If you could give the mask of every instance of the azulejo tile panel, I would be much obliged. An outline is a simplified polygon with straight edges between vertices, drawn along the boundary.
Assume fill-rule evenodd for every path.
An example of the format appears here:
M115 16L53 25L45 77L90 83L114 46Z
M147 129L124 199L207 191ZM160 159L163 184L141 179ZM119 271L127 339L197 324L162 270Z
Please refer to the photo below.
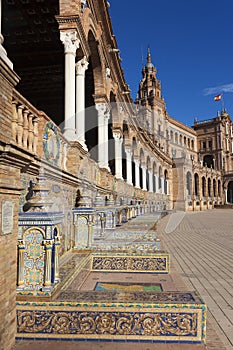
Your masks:
M204 303L196 303L196 295L192 296L195 303L186 304L178 303L171 304L167 303L150 304L150 308L146 303L124 303L122 295L117 298L123 302L92 302L56 302L44 303L22 302L17 302L17 337L24 338L32 338L32 337L44 339L54 338L71 339L75 340L82 339L102 339L139 341L148 340L155 341L198 342L196 343L205 342L206 323L206 309ZM106 297L106 293L99 293L99 295L104 294Z
M148 253L146 256L140 255L129 255L121 253L122 254L97 254L93 253L92 260L92 271L119 272L132 272L149 273L147 272L156 273L169 273L170 264L169 257L169 253L156 253L149 255Z

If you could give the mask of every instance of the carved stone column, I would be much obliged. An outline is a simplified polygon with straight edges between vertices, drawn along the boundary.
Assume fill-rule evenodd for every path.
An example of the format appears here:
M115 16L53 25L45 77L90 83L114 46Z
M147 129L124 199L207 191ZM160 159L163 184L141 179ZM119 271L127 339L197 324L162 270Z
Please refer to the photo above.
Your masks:
M154 177L153 172L152 170L149 170L149 192L153 192L153 175Z
M78 141L86 151L88 150L85 141L85 72L87 69L89 64L86 58L86 56L83 57L83 58L76 63L76 129L77 137Z
M115 175L117 179L123 179L122 174L122 146L123 140L122 135L120 131L113 131L113 135L115 142Z
M146 176L146 166L144 165L140 166L142 167L143 179L143 190L147 191L147 188L146 179L147 181Z
M77 38L77 32L60 32L60 38L64 46L65 58L65 111L64 132L64 136L70 141L76 141L77 139L75 123L75 62L76 52L80 42Z
M139 165L139 161L138 159L134 159L135 167L135 186L136 188L140 188L140 172Z
M126 162L127 166L126 164L127 174L127 183L131 185L132 185L132 150L128 147L125 148L126 158Z
M98 112L98 163L100 168L104 168L110 171L108 161L109 154L108 149L108 122L110 115L110 111L108 105L104 103L97 103L96 106L95 106Z
M45 289L51 289L51 281L52 273L51 275L52 269L52 256L53 240L46 240L44 241L45 251L45 262L44 279L44 283Z
M0 0L0 56L11 69L13 70L13 65L12 63L7 56L7 55L6 51L2 45L4 40L3 36L1 32L1 28L2 14L2 0Z

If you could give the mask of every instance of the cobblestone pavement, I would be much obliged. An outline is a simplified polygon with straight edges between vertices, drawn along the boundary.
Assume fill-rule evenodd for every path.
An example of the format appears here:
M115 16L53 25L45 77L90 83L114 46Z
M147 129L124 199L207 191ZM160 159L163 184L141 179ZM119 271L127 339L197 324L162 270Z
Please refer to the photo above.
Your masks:
M189 290L196 289L203 298L207 305L208 311L207 318L225 344L228 350L233 350L233 210L216 209L211 211L188 213L184 215L180 213L173 214L163 219L158 226L158 232L165 249L169 251L176 270L182 278ZM207 331L207 345L209 341L214 341L210 338L212 333ZM214 349L219 349L216 342Z

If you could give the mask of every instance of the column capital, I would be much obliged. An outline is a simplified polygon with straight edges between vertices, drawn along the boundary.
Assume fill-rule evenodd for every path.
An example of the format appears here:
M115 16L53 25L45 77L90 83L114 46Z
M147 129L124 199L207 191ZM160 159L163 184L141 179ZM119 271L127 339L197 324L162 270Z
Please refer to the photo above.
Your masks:
M115 140L115 141L119 141L123 142L122 133L120 130L113 130L113 136Z
M76 75L80 75L83 76L85 75L85 71L88 69L89 61L88 63L87 59L85 55L82 59L77 62L75 66L76 66Z
M107 118L105 119L109 119L110 115L110 108L107 103L96 103L95 107L98 112L98 115Z
M65 54L71 53L70 54L76 55L76 52L79 47L80 41L77 37L77 32L60 32L60 39L62 42L64 46L64 48Z
M125 151L128 155L132 156L133 152L132 148L129 146L125 146Z

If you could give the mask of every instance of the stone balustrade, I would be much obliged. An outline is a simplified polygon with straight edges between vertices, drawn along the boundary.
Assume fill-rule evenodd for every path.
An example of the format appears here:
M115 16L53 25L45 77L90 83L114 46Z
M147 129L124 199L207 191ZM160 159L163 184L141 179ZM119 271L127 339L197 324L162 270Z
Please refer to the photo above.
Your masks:
M38 140L38 130L39 114L37 110L24 98L17 92L15 91L13 98L12 105L12 134L13 140L19 147L32 153L36 154L37 150Z

